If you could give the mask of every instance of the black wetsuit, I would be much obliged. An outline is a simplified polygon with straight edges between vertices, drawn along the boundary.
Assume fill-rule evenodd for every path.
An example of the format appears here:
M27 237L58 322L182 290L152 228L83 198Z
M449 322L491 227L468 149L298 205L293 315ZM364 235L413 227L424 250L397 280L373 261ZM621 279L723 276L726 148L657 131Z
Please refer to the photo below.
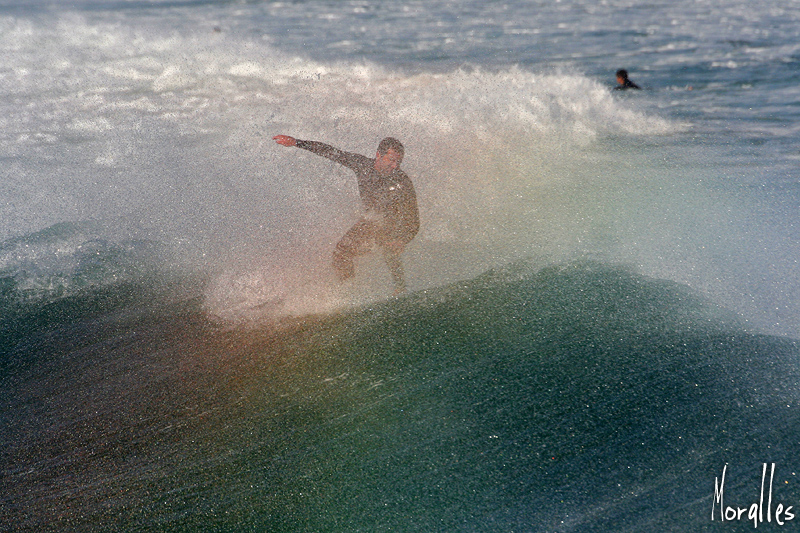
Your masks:
M623 83L618 85L613 89L616 90L639 89L640 89L640 87L629 79L625 79Z
M406 245L415 237L419 230L419 217L415 191L410 178L399 168L387 175L382 175L374 168L375 159L358 154L343 151L321 142L304 140L296 140L296 146L336 162L354 171L356 175L360 195L365 211L365 216L348 231L337 244L334 254L333 265L341 279L347 279L354 274L354 257L370 252L374 244L381 245L395 243ZM384 256L392 274L396 289L401 290L405 287L401 263L397 255L384 248Z

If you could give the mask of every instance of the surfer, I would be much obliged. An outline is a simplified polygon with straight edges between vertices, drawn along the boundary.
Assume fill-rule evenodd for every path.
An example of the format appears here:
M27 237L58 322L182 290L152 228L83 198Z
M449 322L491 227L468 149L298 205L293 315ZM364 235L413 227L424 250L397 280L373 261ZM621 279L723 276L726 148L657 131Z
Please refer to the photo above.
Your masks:
M619 69L616 73L616 78L618 85L613 89L616 90L639 89L641 88L638 85L629 79L627 70L623 69Z
M409 242L415 237L419 230L419 217L415 191L410 179L399 167L404 155L404 146L396 139L388 137L380 142L374 159L359 154L346 152L321 142L296 139L286 135L278 135L272 138L282 146L301 148L329 159L350 169L356 174L364 214L360 220L346 232L337 244L333 253L333 268L341 281L351 278L355 274L354 259L373 250L376 245L382 248L384 257L391 274L396 295L405 291L405 280L400 256Z

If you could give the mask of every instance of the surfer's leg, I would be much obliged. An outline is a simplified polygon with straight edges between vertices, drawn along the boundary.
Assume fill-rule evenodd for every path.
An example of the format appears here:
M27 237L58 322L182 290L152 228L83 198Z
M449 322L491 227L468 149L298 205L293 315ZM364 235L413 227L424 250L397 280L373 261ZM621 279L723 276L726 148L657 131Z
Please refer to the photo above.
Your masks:
M362 220L349 229L337 244L333 254L333 267L339 279L343 281L352 277L355 273L354 259L357 256L365 254L371 251L373 247L377 226L372 222Z
M395 295L405 292L406 287L402 262L399 255L384 248L383 251L385 261L390 271L395 289L394 292Z

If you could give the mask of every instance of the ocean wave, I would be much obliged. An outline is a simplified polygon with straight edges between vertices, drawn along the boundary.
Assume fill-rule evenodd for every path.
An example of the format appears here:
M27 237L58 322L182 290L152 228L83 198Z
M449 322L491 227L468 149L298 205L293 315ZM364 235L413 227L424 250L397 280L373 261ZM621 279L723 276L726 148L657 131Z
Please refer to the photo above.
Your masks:
M60 223L28 235L12 238L0 243L0 277L3 281L3 308L42 304L73 296L84 290L137 281L166 267L166 248L156 241L129 239L116 239L108 234L103 223L84 222L80 223Z
M9 392L1 397L9 445L1 457L7 493L17 507L0 509L0 519L16 515L21 531L104 525L127 529L153 524L186 530L252 528L274 530L302 522L302 530L438 528L457 530L468 521L474 530L523 529L568 531L607 530L610 522L640 532L657 524L666 530L706 525L717 467L736 460L748 476L766 448L769 460L791 463L795 449L777 430L796 419L798 347L789 340L747 333L728 314L684 286L643 276L623 267L588 261L539 267L522 261L462 282L333 313L301 317L281 324L266 320L259 327L217 328L197 303L170 305L139 314L114 310L94 322L71 316L74 325L57 332L33 331L1 369ZM797 495L796 486L788 485L781 498ZM748 487L730 482L729 493Z

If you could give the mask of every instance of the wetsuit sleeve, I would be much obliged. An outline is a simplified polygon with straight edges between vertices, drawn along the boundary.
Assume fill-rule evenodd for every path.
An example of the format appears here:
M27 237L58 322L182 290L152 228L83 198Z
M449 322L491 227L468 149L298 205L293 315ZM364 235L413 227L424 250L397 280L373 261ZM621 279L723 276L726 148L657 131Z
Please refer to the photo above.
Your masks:
M332 146L321 142L316 141L300 140L296 140L296 147L307 150L315 154L331 160L357 172L362 168L368 158L359 154L352 153L343 151Z

